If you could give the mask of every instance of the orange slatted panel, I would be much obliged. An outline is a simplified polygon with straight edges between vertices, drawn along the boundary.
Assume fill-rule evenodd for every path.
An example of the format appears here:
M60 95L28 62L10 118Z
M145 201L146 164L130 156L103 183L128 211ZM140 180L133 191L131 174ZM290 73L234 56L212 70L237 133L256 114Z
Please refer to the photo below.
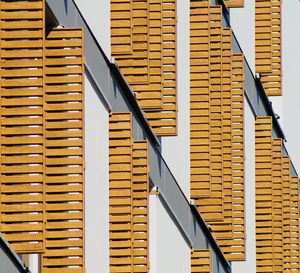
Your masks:
M245 202L244 181L245 177L244 172L245 165L244 164L245 159L244 152L244 76L244 56L241 54L234 54L232 57L232 118L232 168L232 176L233 212L233 246L231 250L231 254L227 257L231 260L245 260L245 209Z
M136 93L137 97L142 108L147 109L151 108L162 109L162 16L162 5L161 0L129 0L119 1L111 0L111 13L112 17L111 21L112 39L112 53L126 79ZM118 24L124 20L131 22L130 32L131 42L131 52L126 52L118 51L113 44L116 43L120 46L125 46L128 39L124 40L124 28ZM118 10L124 6L128 7L128 11L122 10Z
M209 7L208 1L191 1L190 32L191 53L190 57L191 69L191 98L190 102L191 134L191 195L204 218L210 225L227 259L232 261L245 260L245 226L244 203L244 58L242 54L232 55L232 34L230 28L222 29L222 10L220 6Z
M133 219L133 265L133 272L140 273L148 272L149 268L149 232L148 234L149 224L148 207L149 203L148 199L149 183L149 174L148 151L148 146L147 142L143 141L134 141L133 146L133 168L132 193L133 201L132 205Z
M282 95L282 55L281 20L281 10L282 0L274 0L270 1L271 7L270 13L271 19L271 49L272 56L271 63L271 69L270 73L262 73L260 77L267 95L272 96L278 96Z
M273 179L273 208L274 222L273 220L274 226L274 238L273 242L274 242L273 250L274 260L274 272L283 272L283 228L282 230L283 222L282 197L282 139L273 139L272 165Z
M177 120L176 77L176 0L132 0L129 2L126 0L112 0L111 5L112 23L111 21L112 41L112 55L116 60L127 80L135 92L140 105L143 109L147 118L155 133L160 136L168 136L177 134ZM119 26L118 17L121 21L125 20L131 24L131 33L129 37L123 32L124 28ZM119 46L125 46L126 42L131 40L131 52L126 52L118 51ZM127 9L123 11L119 8L123 6Z
M197 198L205 196L210 196L210 118L210 93L209 60L210 44L209 3L208 1L191 1L190 4L190 87L190 131L191 137L190 141L191 161L191 194L192 198Z
M145 110L146 116L150 124L157 135L166 136L177 134L177 109L176 86L176 20L177 22L176 13L176 0L162 0L162 66L163 86L162 109L158 111Z
M271 0L255 0L255 52L256 72L261 73L270 73L272 70L272 46L271 27L272 23L271 12Z
M111 0L111 42L112 52L115 54L132 54L132 5L131 0Z
M42 261L43 272L48 273L57 272L80 273L84 272L83 243L84 239L83 212L83 202L84 191L83 182L84 178L83 137L84 130L83 125L83 79L84 75L83 58L83 33L81 29L56 29L47 33L45 56L45 135L46 140L45 145L46 150L45 167L45 179L46 193L45 197L46 223L46 233L45 250Z
M210 250L198 249L200 250L193 250L191 254L191 273L210 273L212 269L211 262L211 257Z
M299 178L295 176L294 176L292 177L291 178L291 225L290 230L291 228L291 235L290 233L291 239L291 272L299 272L300 268L299 261L299 200L298 202L299 196Z
M283 167L282 173L283 179L282 184L283 206L283 243L284 241L283 248L283 271L281 272L291 272L292 265L291 254L291 229L290 231L291 225L291 190L290 183L291 179L290 174L290 161L288 156L284 156L282 159L282 169Z
M274 272L273 253L273 192L272 181L273 177L272 172L272 121L271 117L259 117L256 119L255 138L255 167L256 175L255 173L256 187L256 272Z
M110 233L109 237L110 241L110 272L124 272L133 273L133 261L132 240L133 230L132 207L133 203L132 188L132 117L130 113L113 113L110 118L109 133L110 131L109 142L109 152L110 176L109 189L110 193L109 200L109 216Z
M206 198L200 198L195 200L195 204L197 205L205 220L209 222L214 221L223 221L223 145L222 136L223 132L222 121L222 44L222 9L219 5L214 7L210 7L209 16L210 45L209 50L210 100L209 98L210 124L209 128L210 134L210 139L209 143L210 151L210 196Z
M10 243L13 249L19 253L34 252L43 252L44 230L44 209L43 196L45 188L43 184L44 154L43 100L44 70L43 58L44 36L44 1L40 0L26 1L14 1L2 0L0 6L1 40L1 171L1 216L0 230Z
M222 38L222 110L223 113L222 118L222 143L223 147L222 151L223 167L223 182L224 208L223 221L209 223L212 229L224 254L228 258L232 251L231 247L233 236L233 200L232 177L233 176L232 169L232 78L232 34L231 29L227 28L223 29Z

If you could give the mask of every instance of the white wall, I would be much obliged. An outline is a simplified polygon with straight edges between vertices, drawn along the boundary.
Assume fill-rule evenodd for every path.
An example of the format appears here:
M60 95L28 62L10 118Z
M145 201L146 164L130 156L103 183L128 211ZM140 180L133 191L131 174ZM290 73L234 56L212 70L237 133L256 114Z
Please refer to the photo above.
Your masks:
M103 50L109 59L111 55L110 36L110 0L75 0L75 1L83 16L84 17Z
M88 79L85 79L85 160L86 164L85 181L85 253L86 273L109 273L109 116L107 111L93 89Z
M149 211L150 227L149 232L150 238L150 242L149 246L150 250L150 273L191 273L191 261L190 254L191 252L190 248L184 239L161 202L158 195L149 195Z
M255 219L255 118L245 98L245 152L245 193L246 191L245 200L245 206L246 238L246 261L240 262L232 262L232 273L238 273L242 272L249 273L256 273L256 254Z
M162 137L162 154L173 174L188 199L190 198L190 121L189 117L190 97L189 99L190 91L190 66L189 57L190 53L189 48L189 0L179 0L177 3L177 12L178 16L177 27L177 91L178 113L178 135L175 137Z
M253 72L255 71L255 0L244 0L244 8L230 8L230 20L232 28L239 42L247 60Z
M300 172L300 128L299 124L300 110L300 90L299 86L300 72L300 28L300 4L299 0L289 0L287 1L283 1L282 5L283 11L283 23L282 27L283 37L283 101L283 122L284 130L287 140L286 147L299 174Z

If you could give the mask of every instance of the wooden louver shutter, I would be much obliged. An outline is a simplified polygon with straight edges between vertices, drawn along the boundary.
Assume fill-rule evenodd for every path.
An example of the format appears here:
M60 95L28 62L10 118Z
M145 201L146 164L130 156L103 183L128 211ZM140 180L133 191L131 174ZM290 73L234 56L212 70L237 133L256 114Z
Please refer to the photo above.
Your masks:
M81 29L58 29L50 31L47 35L45 54L45 113L45 151L46 155L45 162L45 200L46 222L45 251L43 255L42 264L45 273L58 272L67 272L82 273L84 269L83 244L83 197L84 193L83 180L84 173L83 144L84 131L83 124L83 53L83 34Z
M148 226L148 201L149 179L148 154L148 145L146 141L134 141L132 138L132 118L131 113L113 113L110 118L110 272L148 272L149 267Z
M140 105L156 134L161 136L172 135L176 135L177 102L176 99L176 0L130 0L132 1L123 0L119 1L111 0L111 38L112 54L126 79L135 92ZM122 27L119 22L125 22ZM126 47L131 50L124 50Z
M291 177L290 158L282 155L282 139L274 139L272 136L272 122L271 117L257 117L256 122L256 159L255 163L256 173L256 252L257 268L256 272L299 272L299 230L298 193L299 181L298 177Z
M209 224L226 258L231 261L245 260L245 232L244 197L244 55L232 53L232 29L222 27L222 6L210 6L209 1L202 1L196 0L190 2L190 35L191 51L190 55L191 73L190 123L191 135L191 197L204 218Z
M12 246L14 250L20 253L31 252L43 252L44 230L44 206L43 202L45 189L43 184L44 178L44 159L45 155L44 144L44 121L43 106L44 102L43 89L44 83L43 79L44 69L43 59L44 27L44 1L40 0L28 1L14 1L2 0L0 5L1 35L1 182L1 217L0 229Z
M148 145L146 141L133 141L133 169L132 192L133 200L132 205L133 233L133 272L140 273L144 273L148 272L149 266L149 242L148 238L149 234L148 231L149 227L148 222L149 221L148 214L148 204L149 178L148 155Z
M132 230L132 205L133 201L132 194L132 127L132 118L130 113L113 113L110 119L109 135L110 173L109 177L110 181L109 192L109 207L110 239L110 272L133 272Z
M255 0L255 50L256 72L260 73L262 83L268 96L278 96L282 95L282 33L281 29L282 5L282 0Z

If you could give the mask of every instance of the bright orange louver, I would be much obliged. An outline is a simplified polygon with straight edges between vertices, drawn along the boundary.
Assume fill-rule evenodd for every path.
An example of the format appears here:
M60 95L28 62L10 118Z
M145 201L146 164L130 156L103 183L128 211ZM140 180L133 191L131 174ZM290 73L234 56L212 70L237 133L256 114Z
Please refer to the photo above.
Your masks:
M190 59L191 67L191 97L190 101L191 135L191 196L205 220L209 223L218 242L227 259L233 261L245 259L244 181L244 58L242 54L232 54L232 29L222 27L222 6L210 6L209 1L191 1L190 33L191 51Z
M255 162L256 174L256 257L257 267L256 272L286 272L290 271L295 272L299 272L299 246L298 199L298 191L299 181L298 177L291 177L290 157L282 155L282 140L272 138L272 122L271 117L258 117L256 120L256 158Z
M153 129L157 135L176 135L176 122L177 112L176 89L176 0L143 0L119 1L111 0L111 38L112 54L126 79L135 92L140 105L143 109Z
M149 180L148 153L148 144L144 141L134 141L132 137L132 118L131 113L113 113L110 118L110 202L110 272L148 272L149 265L148 228L148 202Z
M260 73L262 83L268 96L280 96L282 93L282 52L281 15L281 10L282 0L255 0L255 50L256 72Z
M110 217L109 221L110 225L110 272L133 272L133 261L132 238L133 234L132 207L133 202L132 191L132 120L131 113L115 113L110 116L109 139L109 152L110 156L109 163L109 180L109 211Z
M149 177L148 150L148 145L146 141L133 141L133 169L132 192L133 200L132 204L133 234L133 272L140 273L144 273L148 272L149 266L149 241L148 237L149 235L148 231L149 227L148 207Z
M43 54L44 36L44 4L42 0L16 2L2 0L0 5L1 35L1 183L1 218L0 229L15 250L20 253L31 252L42 252L45 233L44 222L44 195L45 191L44 184L44 131L43 94L44 76Z
M44 99L45 123L45 213L46 224L45 249L42 261L44 272L69 272L80 273L84 271L84 259L83 255L84 229L83 201L84 189L83 183L84 177L83 139L84 135L83 120L83 79L84 75L83 58L83 33L81 29L57 29L47 33L45 45L45 95Z
M0 6L1 34L1 179L1 211L0 228L5 237L18 253L40 253L42 257L42 270L47 273L55 272L82 273L84 268L83 251L83 151L83 39L82 30L45 30L45 4L43 0L3 1Z

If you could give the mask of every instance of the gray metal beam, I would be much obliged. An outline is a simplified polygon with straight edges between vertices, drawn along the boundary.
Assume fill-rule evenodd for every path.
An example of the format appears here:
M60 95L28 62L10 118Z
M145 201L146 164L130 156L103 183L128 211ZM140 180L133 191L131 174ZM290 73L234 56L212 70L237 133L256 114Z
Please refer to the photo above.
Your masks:
M108 60L73 0L47 0L48 7L50 8L58 23L66 27L80 27L84 29L85 37L85 64L88 74L96 88L105 99L111 110L116 112L125 111L129 111L133 113L133 130L134 138L138 140L144 139L149 141L150 165L150 178L154 185L158 187L160 192L160 197L175 220L179 229L184 235L191 247L199 249L211 248L214 265L213 273L231 273L231 268L206 225L204 221L200 221L201 218L196 208L191 206L161 155L159 141L151 129L139 106L133 93L116 64L112 63Z
M11 273L30 273L29 269L26 266L13 250L10 248L8 242L3 238L1 234L0 235L0 272Z

